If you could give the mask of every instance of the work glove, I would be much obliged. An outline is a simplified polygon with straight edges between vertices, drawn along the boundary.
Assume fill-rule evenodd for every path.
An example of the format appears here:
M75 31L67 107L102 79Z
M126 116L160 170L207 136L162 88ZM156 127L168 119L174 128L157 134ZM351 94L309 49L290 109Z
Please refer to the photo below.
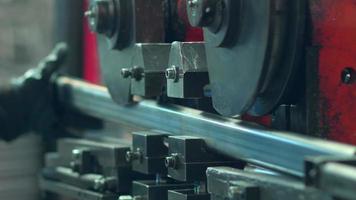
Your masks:
M47 57L40 61L37 67L29 70L22 76L12 80L10 84L5 86L0 86L0 138L8 141L16 138L22 134L30 131L41 132L49 131L54 127L52 127L58 119L52 104L52 97L50 80L64 62L67 55L67 45L63 43L59 43Z

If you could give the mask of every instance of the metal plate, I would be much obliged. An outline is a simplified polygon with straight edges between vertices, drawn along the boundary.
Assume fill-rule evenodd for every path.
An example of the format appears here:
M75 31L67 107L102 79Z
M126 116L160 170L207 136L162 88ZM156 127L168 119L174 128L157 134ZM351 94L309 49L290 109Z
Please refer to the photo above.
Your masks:
M102 77L106 86L107 86L111 96L116 103L123 104L127 104L131 102L132 98L130 92L130 87L131 79L124 79L121 75L121 69L133 66L132 63L134 55L134 47L127 48L121 51L113 51L109 49L107 44L107 40L105 36L98 36L98 41L100 56L100 61Z
M136 52L135 43L159 43L164 42L164 14L161 0L117 0L115 1L117 8L116 17L117 19L116 30L113 36L110 37L99 35L99 43L100 61L103 79L112 97L116 103L125 105L131 103L132 99L130 88L131 80L123 78L120 71L124 68L132 68L134 65L135 54ZM153 20L156 23L152 23Z
M291 23L288 17L288 13L290 9L294 9L294 5L302 5L303 1L281 0L242 0L240 1L224 0L226 7L223 13L224 21L219 31L215 33L211 32L209 28L204 28L210 80L214 105L218 112L227 116L235 116L248 112L250 109L250 114L257 115L263 115L271 112L280 101L284 93L286 83L290 78L290 74L294 66L289 62L284 62L282 52L287 50L284 42L290 40L285 36L289 34L287 23ZM294 55L295 43L286 47L290 53ZM226 38L221 37L222 33L226 35ZM255 100L261 95L262 99ZM292 62L294 58L292 55Z

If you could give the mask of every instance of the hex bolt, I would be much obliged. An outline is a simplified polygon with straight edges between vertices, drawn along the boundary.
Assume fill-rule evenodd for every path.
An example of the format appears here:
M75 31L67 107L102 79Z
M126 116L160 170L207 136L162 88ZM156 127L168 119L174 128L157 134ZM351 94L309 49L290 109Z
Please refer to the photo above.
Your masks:
M100 179L95 179L94 184L94 190L99 191L104 191L106 188L106 182L105 178L98 178Z
M165 166L168 168L177 169L178 160L178 156L174 154L170 155L172 156L166 157L165 162Z
M341 74L341 79L342 83L347 84L347 85L355 83L355 70L352 68L348 67L344 69Z
M127 68L123 68L122 70L121 68L121 74L124 79L126 79L132 76L132 72L131 69Z
M139 150L139 148L136 152L132 151L130 151L126 152L126 160L127 162L131 162L137 160L139 160L141 158L141 154Z
M167 69L166 70L165 75L168 81L169 80L175 80L173 81L178 82L179 80L179 68L175 66L173 66Z
M84 15L84 16L88 18L92 18L96 16L96 14L93 10L89 10L85 12Z
M81 166L80 159L82 155L82 151L78 149L73 149L72 152L72 161L70 162L70 166L73 171L77 172L79 171Z
M190 24L194 27L207 27L213 23L214 21L215 16L216 12L220 11L220 9L217 9L220 1L218 0L187 0L187 9L188 17Z
M111 1L95 0L94 2L93 0L88 11L86 11L84 15L88 18L88 22L91 30L98 33L103 34L109 34L112 30L112 20L115 16L115 12L111 9L113 6L113 2Z
M196 0L188 0L188 6L192 8L193 7L197 6L198 1Z
M143 68L138 66L134 66L131 71L132 75L131 76L138 81L142 79L144 75L144 70Z
M134 68L125 68L121 69L121 74L124 79L126 79L130 77L138 81L142 79L144 75L144 69L140 67L136 66L132 67Z

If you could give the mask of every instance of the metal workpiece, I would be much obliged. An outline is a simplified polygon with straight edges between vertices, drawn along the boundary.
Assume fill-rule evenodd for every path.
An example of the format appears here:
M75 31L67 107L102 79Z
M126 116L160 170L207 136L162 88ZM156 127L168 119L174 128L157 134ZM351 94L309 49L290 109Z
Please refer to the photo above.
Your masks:
M133 184L133 190L132 194L134 199L141 200L168 200L168 192L169 190L190 189L194 187L194 185L192 184L182 183L178 183L170 181L164 180L159 181L161 182L151 181L134 181Z
M209 80L207 66L204 43L202 42L173 42L171 48L168 67L166 71L167 85L167 94L169 97L180 98L204 98L204 87L209 84Z
M186 189L184 190L169 190L168 193L168 200L210 200L210 194L206 193L202 193L195 191L197 190L191 189Z
M166 159L166 166L168 169L168 175L169 177L179 181L190 182L197 182L206 180L206 168L214 166L229 166L243 168L244 163L240 161L236 161L215 153L208 149L206 145L204 140L200 138L187 136L170 136L168 139L168 144L169 148L168 153L169 156Z
M131 78L131 94L146 97L153 97L161 95L166 85L165 71L168 65L169 54L171 45L162 43L158 44L140 43L142 44L136 44L135 50L136 49L133 61L133 65L134 67L128 70L125 67L124 70L123 76L128 75L126 78Z
M132 124L136 127L161 130L169 132L175 135L192 135L203 138L209 148L215 151L237 159L242 159L256 165L293 175L299 177L304 177L304 161L307 156L355 156L356 148L352 146L296 134L271 130L249 123L234 119L227 118L184 107L168 105L161 105L153 101L146 100L130 106L121 106L114 103L105 87L95 85L66 77L59 77L56 82L56 89L58 97L58 103L62 106L76 110L88 115L100 118L109 121L119 123Z
M326 200L332 200L333 198L324 192L311 187L305 186L303 182L289 177L263 174L225 167L212 167L207 170L208 188L208 192L211 194L212 200L240 199L247 200L283 200L287 199L294 200L302 200L306 199L311 200L317 200L321 199Z
M168 148L164 141L169 135L166 133L154 131L143 131L141 132L134 132L133 137L132 150L127 153L127 159L131 161L132 165L132 170L146 174L149 174L153 175L157 174L166 176L167 172L167 168L165 166L165 159L168 154Z
M352 200L356 199L356 157L317 157L313 158L309 158L306 160L305 167L306 173L305 184L311 187L314 187L323 191L335 197L343 199Z

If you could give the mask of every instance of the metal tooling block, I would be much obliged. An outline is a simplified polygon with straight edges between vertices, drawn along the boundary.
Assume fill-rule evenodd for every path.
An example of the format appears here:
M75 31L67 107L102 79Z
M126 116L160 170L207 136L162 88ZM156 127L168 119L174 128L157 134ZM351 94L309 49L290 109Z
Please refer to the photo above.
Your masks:
M207 66L204 43L200 42L191 43L181 42L174 42L172 45L170 54L169 59L169 67L166 71L167 85L167 93L169 97L180 98L200 98L204 97L204 87L209 84L209 80Z
M183 181L191 182L196 181L203 181L207 178L205 172L208 167L217 166L233 166L241 169L244 165L242 162L230 159L209 150L206 145L204 140L200 138L187 136L172 136L168 138L169 150L169 155L166 159L166 165L168 168L168 176L176 180Z
M329 200L333 199L328 194L314 188L305 186L302 181L284 176L279 176L246 171L227 167L212 167L207 170L207 174L208 192L211 194L212 200L236 199L257 200L261 199L268 200L283 200L287 199L294 200L301 200L305 199L312 200L317 200L321 199Z
M162 181L158 183L155 181L134 181L133 184L133 197L138 199L147 200L167 200L168 198L168 190L189 189L193 188L194 186L193 184L179 183L172 182L161 180Z
M168 148L166 144L165 146L164 140L168 137L168 133L153 131L145 131L141 132L133 132L133 144L132 151L127 152L127 159L132 162L132 170L146 174L154 174L167 175L167 169L165 166L165 159L168 154Z
M153 97L161 95L164 88L166 86L165 71L167 67L170 49L171 44L165 44L161 43L155 44L147 44L136 44L136 50L135 57L133 60L133 68L129 69L123 69L121 74L125 77L130 76L131 78L131 94L147 97Z
M202 193L198 192L193 189L188 189L184 190L172 190L168 191L168 200L210 200L210 194L206 193Z
M120 193L128 193L131 189L131 183L133 175L130 164L126 160L126 152L130 150L128 146L117 144L98 142L80 139L62 139L58 141L58 150L59 156L58 167L63 167L70 168L74 173L78 173L80 175L94 174L103 176L103 178L110 178L114 177L115 181L115 190Z

